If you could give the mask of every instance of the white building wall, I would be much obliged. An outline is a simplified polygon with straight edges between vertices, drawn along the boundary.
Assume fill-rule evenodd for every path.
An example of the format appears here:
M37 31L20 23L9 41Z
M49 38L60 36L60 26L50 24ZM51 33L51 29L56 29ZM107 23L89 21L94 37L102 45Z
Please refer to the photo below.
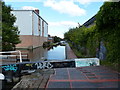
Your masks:
M42 21L44 20L40 19L40 26L41 24L40 29L41 34L40 32L41 37L42 35Z
M12 15L13 13L16 18L16 23L15 21L14 25L17 26L19 31L20 31L20 35L32 35L39 36L48 37L48 26L46 22L34 12L33 11L25 10L14 10L16 11L11 11ZM43 29L43 24L42 26L43 23L41 22L44 22L44 32ZM39 18L40 20L40 27L39 24Z
M32 35L39 36L48 37L48 26L46 22L39 16L33 11L31 10L32 11L26 10L14 10L16 11L11 11L12 15L13 13L16 18L16 23L15 21L14 25L17 26L19 31L20 31L20 35ZM43 25L44 23L44 29L43 27L42 23Z
M33 31L35 36L39 36L40 34L39 30L38 29L39 25L38 20L39 22L39 18L38 15L36 15L33 11Z
M48 27L46 26L48 26L44 21L44 37L48 37Z
M12 14L16 17L16 21L14 25L17 26L19 31L20 31L20 35L32 35L32 11L21 11L23 10L19 11L15 10L17 11L11 11Z

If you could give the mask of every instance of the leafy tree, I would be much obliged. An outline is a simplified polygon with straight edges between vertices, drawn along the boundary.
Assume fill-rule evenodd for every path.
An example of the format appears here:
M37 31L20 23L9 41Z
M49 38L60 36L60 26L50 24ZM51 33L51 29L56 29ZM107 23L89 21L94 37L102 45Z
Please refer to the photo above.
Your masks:
M104 40L104 42L107 48L107 60L109 60L111 62L119 62L120 54L120 50L119 46L120 38L119 39L120 33L120 1L118 2L105 2L103 6L100 9L96 16L96 20L97 32L100 34L101 40Z
M54 38L53 36L54 42L54 43L62 41L61 40L61 38L56 36Z
M2 3L0 1L0 51L2 51Z
M2 3L2 51L6 51L15 50L15 45L19 43L20 43L19 36L18 37L19 32L17 27L14 26L14 23L16 19L14 15L13 17L13 14L10 13L12 9L11 8L10 6L6 6L4 2L0 2Z

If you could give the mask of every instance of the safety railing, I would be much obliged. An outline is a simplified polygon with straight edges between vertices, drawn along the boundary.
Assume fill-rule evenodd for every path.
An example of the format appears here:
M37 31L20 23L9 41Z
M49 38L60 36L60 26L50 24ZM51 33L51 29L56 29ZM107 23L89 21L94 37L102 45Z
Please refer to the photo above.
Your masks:
M11 53L18 53L20 58L20 62L22 62L22 58L21 51L17 50L18 51L12 51L0 52L0 54L4 54ZM0 57L5 57L12 56L16 56L14 55L0 55Z

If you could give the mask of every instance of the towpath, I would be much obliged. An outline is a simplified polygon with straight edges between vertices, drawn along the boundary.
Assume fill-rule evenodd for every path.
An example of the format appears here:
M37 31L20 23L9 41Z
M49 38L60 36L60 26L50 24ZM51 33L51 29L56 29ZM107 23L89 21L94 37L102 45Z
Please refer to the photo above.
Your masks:
M67 59L73 59L78 57L74 54L74 53L72 49L70 47L68 43L66 46L66 55Z

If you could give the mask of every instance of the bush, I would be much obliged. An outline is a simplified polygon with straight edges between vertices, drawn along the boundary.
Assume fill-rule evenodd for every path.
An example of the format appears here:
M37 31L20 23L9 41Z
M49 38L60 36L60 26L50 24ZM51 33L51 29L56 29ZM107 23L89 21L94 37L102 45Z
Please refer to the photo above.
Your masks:
M50 47L51 46L51 42L44 42L43 45L44 48Z

